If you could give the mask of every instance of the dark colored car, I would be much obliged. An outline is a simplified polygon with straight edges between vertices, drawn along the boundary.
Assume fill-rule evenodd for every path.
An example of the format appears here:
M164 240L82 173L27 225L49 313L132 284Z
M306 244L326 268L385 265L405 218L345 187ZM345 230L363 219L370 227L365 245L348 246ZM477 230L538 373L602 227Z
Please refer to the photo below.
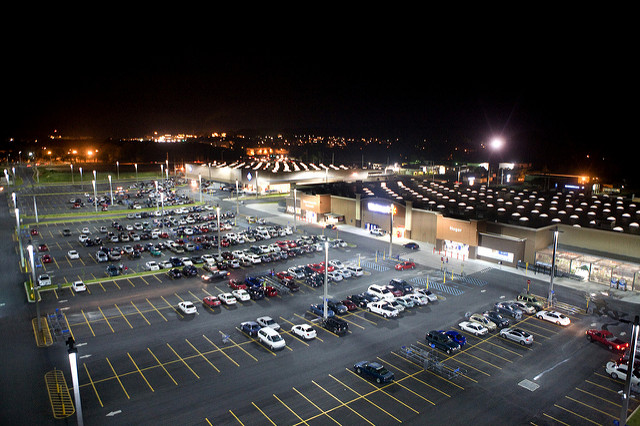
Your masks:
M288 288L291 292L295 292L299 291L300 287L293 279L284 279L281 281L282 285L283 285Z
M249 287L247 290L252 300L259 300L264 298L265 296L264 292L261 288L257 287Z
M312 287L319 287L323 285L324 283L324 277L321 275L316 273L312 273L306 277L305 282L308 285Z
M120 269L114 265L110 265L106 267L106 271L109 276L118 276L120 273Z
M349 300L356 305L361 308L367 307L366 306L369 301L362 295L360 294L353 294L355 295L348 296L348 300Z
M245 281L247 285L249 288L256 287L261 287L263 282L263 280L259 278L248 276L250 277L246 277Z
M173 279L177 279L182 277L182 274L178 268L172 268L166 273Z
M461 347L465 345L466 341L466 337L455 330L451 330L447 331L439 330L440 333L444 333L445 334L449 337L455 342L459 344Z
M272 286L265 286L264 288L264 292L265 296L269 297L273 297L277 296L278 293L276 289Z
M404 280L400 279L392 279L387 286L390 290L393 288L398 290L402 292L404 296L404 294L408 294L413 292L413 287Z
M186 265L188 266L184 266L182 270L182 275L186 277L192 277L197 275L197 268L191 265Z
M334 300L328 300L327 303L329 309L333 310L335 314L341 315L347 313L348 311L347 307L342 304L341 302Z
M176 267L183 266L183 263L181 259L177 257L170 257L170 259L169 260L172 265L172 266Z
M253 321L247 321L240 324L241 331L242 331L252 337L256 337L261 327L260 326L257 322Z
M356 304L350 300L348 299L344 299L346 300L341 300L341 303L346 307L348 311L355 311L357 308Z
M348 324L344 319L334 317L330 317L326 319L328 320L323 321L322 326L326 329L338 335L346 334L348 331Z
M622 340L616 337L610 331L604 330L590 329L586 331L586 336L589 341L594 342L598 342L602 344L612 351L619 352L623 352L629 347L629 343Z
M409 242L409 243L404 244L404 247L413 250L417 250L419 249L419 245L417 243L413 242Z
M436 330L432 330L427 333L425 338L428 344L432 347L437 348L449 354L460 350L460 345L454 341L448 336L444 333Z
M358 374L369 377L373 379L378 383L387 383L393 381L395 377L393 373L388 370L381 364L376 362L360 361L354 365L354 369Z
M522 317L522 311L518 308L513 305L503 302L499 302L495 304L494 309L501 314L510 316L519 321Z
M503 315L496 311L492 310L493 311L486 311L483 313L483 317L484 316L495 324L499 328L505 328L510 326L510 323L508 319L503 316Z

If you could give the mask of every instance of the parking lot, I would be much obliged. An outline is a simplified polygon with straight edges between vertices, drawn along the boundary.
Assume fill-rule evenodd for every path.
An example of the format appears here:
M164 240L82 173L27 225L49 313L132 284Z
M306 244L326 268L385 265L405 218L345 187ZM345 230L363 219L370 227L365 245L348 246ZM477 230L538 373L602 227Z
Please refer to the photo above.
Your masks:
M513 288L509 273L489 268L465 275L418 263L415 270L398 271L393 268L399 259L412 259L413 253L395 247L396 260L378 256L389 246L382 241L301 223L296 235L277 237L283 239L317 235L346 240L346 247L331 247L328 258L361 265L365 275L329 284L329 297L339 300L366 290L370 284L387 284L391 278L402 278L417 288L430 288L439 301L405 310L398 318L386 318L360 308L340 316L349 324L348 334L339 336L322 327L320 318L309 310L309 305L322 302L323 290L297 278L300 291L211 308L203 305L201 299L230 291L227 280L262 275L267 283L278 284L270 272L324 261L324 252L313 252L271 263L229 269L230 276L206 282L199 277L203 265L197 264L198 276L172 279L165 270L146 271L145 262L166 260L176 254L165 250L157 257L144 250L139 258L102 263L95 259L96 246L86 247L77 238L87 226L91 236L106 236L102 226L111 231L114 220L125 226L154 219L124 216L132 210L123 208L118 216L63 218L37 223L38 235L28 235L35 247L45 243L48 249L37 256L50 255L51 263L36 262L37 272L50 274L55 288L42 293L41 307L60 353L65 338L71 335L78 344L80 388L85 419L99 425L118 415L128 423L173 420L189 423L232 424L364 424L424 423L451 424L447 413L456 412L465 419L476 418L478 424L490 424L508 414L511 424L604 424L619 416L621 382L605 374L603 365L614 355L586 341L583 331L599 321L577 306L561 302L556 308L570 317L572 324L566 328L526 315L517 325L535 337L532 346L523 346L500 337L496 331L479 337L458 329L468 313L489 310L496 301L515 297L520 288ZM275 352L240 329L240 323L268 314L281 325L286 348ZM424 338L427 330L459 330L467 340L461 351L449 355L428 345ZM380 385L354 372L353 363L364 359L381 363L395 374L395 381ZM317 331L317 338L306 342L289 332L295 324L309 324ZM234 219L230 232L236 233L254 226L244 219L257 210L248 211ZM51 212L69 208L65 203L68 193L51 196ZM181 301L195 302L197 315L184 315L177 307ZM429 355L429 367L406 356L409 349ZM122 264L121 275L109 277L105 269L107 263ZM68 285L77 279L88 283L86 292L77 293ZM179 256L189 256L218 252L215 246ZM225 210L233 210L235 204L213 199ZM243 243L227 250L247 248L256 243ZM287 223L266 215L266 223ZM514 415L512 406L521 402L522 409ZM79 259L71 259L67 252L77 250ZM104 244L109 247L125 245L121 242ZM632 399L630 411L638 404ZM72 235L62 236L66 228Z

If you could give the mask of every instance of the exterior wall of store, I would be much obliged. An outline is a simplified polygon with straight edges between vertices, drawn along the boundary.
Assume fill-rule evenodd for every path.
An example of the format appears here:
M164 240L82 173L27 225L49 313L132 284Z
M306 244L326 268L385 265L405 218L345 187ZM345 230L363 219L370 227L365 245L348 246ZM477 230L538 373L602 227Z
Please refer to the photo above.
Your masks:
M412 228L411 237L413 240L425 242L429 244L436 245L437 220L441 215L434 212L416 209L412 209Z
M503 235L523 240L525 240L523 249L521 252L521 260L533 264L536 258L536 251L545 249L553 243L553 233L550 231L556 227L548 228L535 229L493 222L484 222L482 225L483 232L499 235Z
M331 196L331 212L335 214L344 216L345 224L351 226L356 226L356 200L351 198L342 197L336 196Z
M587 228L577 228L570 226L563 225L558 228L562 231L559 237L559 244L563 246L585 249L593 253L601 253L611 258L619 258L631 261L635 263L640 263L640 236L635 235L603 230Z
M525 245L526 240L522 240L510 238L506 238L499 235L479 234L479 246L490 249L502 252L513 253L513 258L511 262L505 260L478 255L477 258L496 263L500 261L503 264L507 266L516 266L518 260L524 259Z
M374 224L389 233L390 229L390 219L389 214L385 214L371 211L367 208L369 202L373 202L379 204L383 204L390 205L390 200L374 199L367 199L362 201L363 208L362 209L362 227L364 227L366 223ZM394 204L398 210L394 218L393 225L395 228L400 227L404 227L405 211L405 207L399 204Z

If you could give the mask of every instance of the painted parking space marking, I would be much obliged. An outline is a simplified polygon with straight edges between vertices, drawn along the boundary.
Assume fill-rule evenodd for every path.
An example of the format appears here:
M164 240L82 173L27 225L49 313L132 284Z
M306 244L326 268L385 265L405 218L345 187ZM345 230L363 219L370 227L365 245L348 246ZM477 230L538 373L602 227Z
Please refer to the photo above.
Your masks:
M106 358L107 361L116 379L120 385L128 400L130 397L128 393L124 387L120 378L116 372L108 358Z
M203 338L212 345L215 349L217 351L223 355L237 367L239 367L239 364L233 359L223 350L219 347L206 336L203 333Z
M190 347L204 360L213 368L217 371L216 372L220 373L220 370L201 352L187 339L185 339L185 340Z
M148 351L152 356L156 362L158 366L162 369L173 382L177 387L178 385L178 384L174 378L165 367L163 363L162 364L153 352L152 352L150 348L147 348Z
M179 360L190 370L197 379L200 379L200 377L187 363L173 348L169 343L166 343L167 347L171 350L178 359Z
M313 420L318 417L322 416L326 416L327 417L335 423L341 426L341 423L339 422L329 414L329 412L324 410L308 398L297 389L294 386L292 389L305 400L311 405L319 411L320 413L317 414L311 417L307 418L307 422Z
M152 392L155 392L154 388L152 387L143 373L140 369L137 364L132 357L128 351L127 354L129 358L133 364L135 368L141 376Z
M379 357L376 357L382 362L390 366L396 370L404 374L408 377L416 381L445 396L450 398L452 396L447 393L424 381L416 377L416 375L422 373L422 371L418 371L414 373L409 373L403 370L399 366L395 365L390 362Z
M327 411L331 411L340 407L344 407L348 409L370 425L375 426L373 423L364 417L350 406L350 403L346 403L342 401L330 392L325 389L313 380L312 383L323 391L329 396L339 403L340 404L336 407L335 407Z
M87 367L86 363L83 363L87 376L93 389L96 396L101 407L105 407L104 406L96 388L95 383L94 383L90 374Z
M391 386L399 386L405 389L411 391L401 384L401 380L399 381L394 380L394 381L381 387L377 387L372 383L349 368L344 369L355 377L374 388L378 392L380 392L385 395L404 406L415 413L420 415L420 412L399 399L392 395L388 393L385 389ZM416 394L418 396L433 405L436 404L420 395ZM414 393L416 392L410 391Z

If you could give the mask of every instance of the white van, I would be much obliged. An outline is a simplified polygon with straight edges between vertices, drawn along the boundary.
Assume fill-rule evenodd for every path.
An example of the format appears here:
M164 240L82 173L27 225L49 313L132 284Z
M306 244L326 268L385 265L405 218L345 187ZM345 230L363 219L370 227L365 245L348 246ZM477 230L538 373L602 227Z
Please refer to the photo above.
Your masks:
M385 300L390 301L394 299L393 293L387 288L383 286L374 284L369 286L367 290L367 292L379 298L380 301Z
M258 332L258 337L261 342L267 346L272 350L284 348L286 346L286 342L282 337L277 331L270 327L262 327Z
M347 265L346 268L347 269L351 272L352 275L358 277L363 275L364 273L362 268L356 265Z

